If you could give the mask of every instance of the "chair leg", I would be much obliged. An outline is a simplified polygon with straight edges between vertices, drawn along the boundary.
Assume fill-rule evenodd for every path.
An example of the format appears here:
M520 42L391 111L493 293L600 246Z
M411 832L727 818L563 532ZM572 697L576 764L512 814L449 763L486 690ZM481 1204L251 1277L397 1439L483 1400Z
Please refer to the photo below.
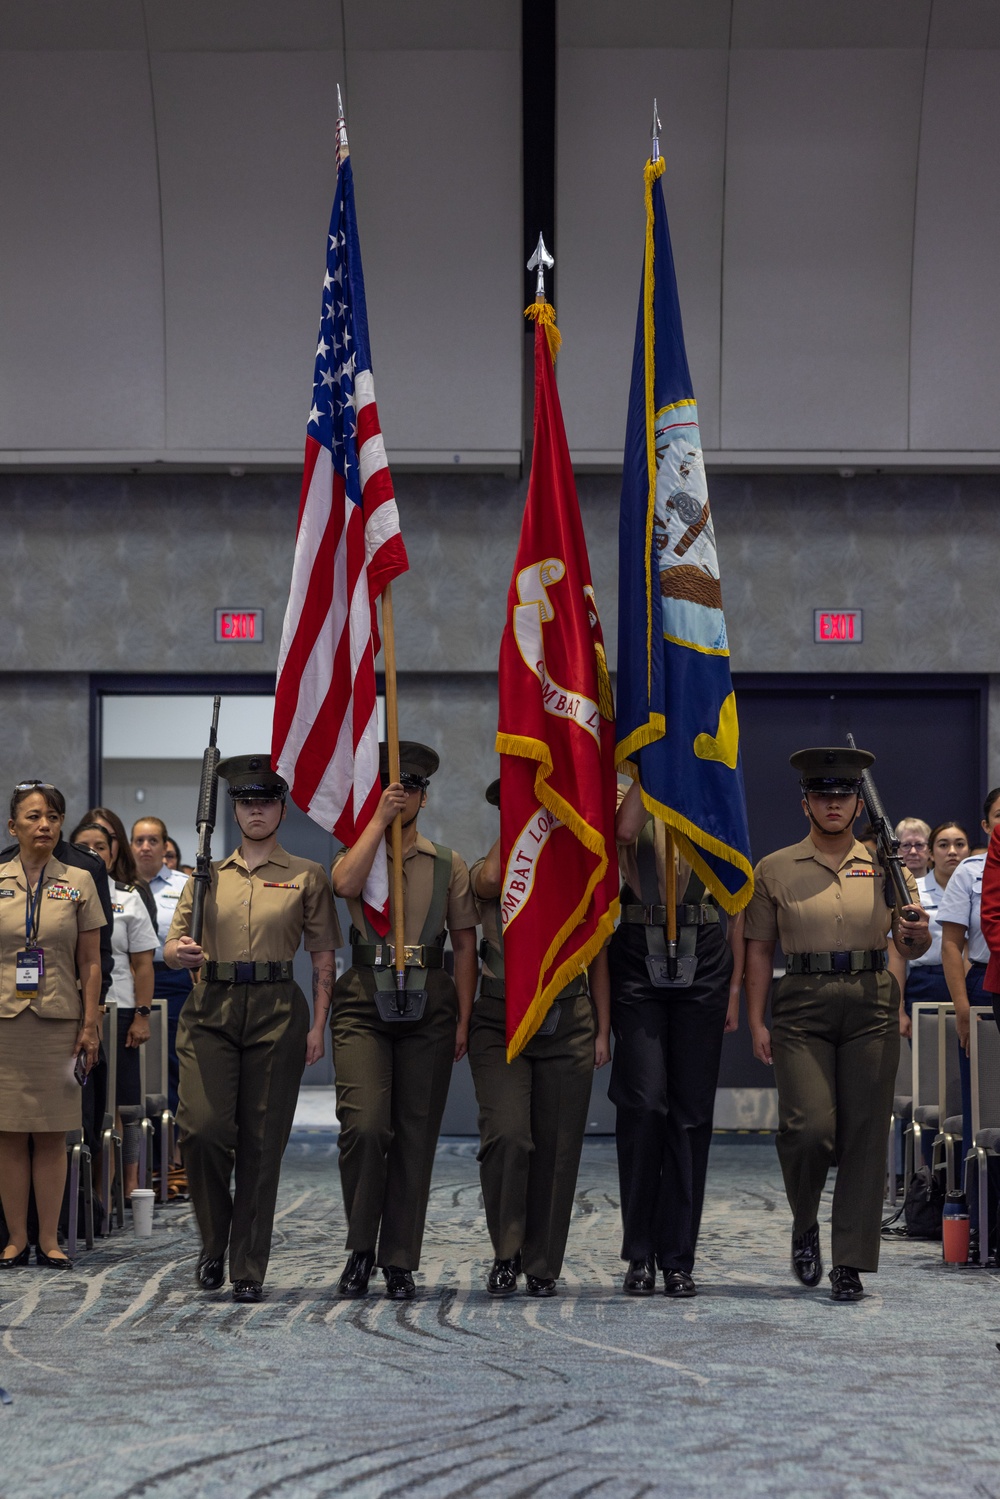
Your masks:
M160 1203L166 1203L169 1198L169 1170L172 1159L173 1143L173 1115L166 1109L161 1116L160 1155Z
M895 1160L895 1152L897 1128L897 1118L894 1112L891 1116L888 1135L886 1165L886 1201L895 1208L897 1198Z
M82 1163L85 1171L84 1182L84 1206L85 1240L88 1250L93 1250L95 1241L94 1228L94 1203L90 1152L84 1152Z
M116 1133L113 1137L116 1169L113 1190L115 1212L119 1229L124 1229L125 1221L124 1178L123 1144L121 1139Z
M112 1168L115 1161L114 1143L115 1137L111 1127L106 1127L101 1135L101 1194L105 1212L103 1235L109 1236L113 1233L112 1212Z
M82 1147L78 1142L71 1147L70 1159L68 1201L69 1209L66 1253L71 1260L75 1257L77 1244L77 1225L79 1205L79 1190L81 1174L81 1163Z
M990 1227L989 1222L988 1166L986 1151L981 1147L976 1146L975 1151L977 1174L979 1221L979 1264L985 1265L989 1258Z
M140 1149L138 1163L138 1187L145 1190L152 1173L153 1147L153 1127L150 1120L144 1117L140 1122Z

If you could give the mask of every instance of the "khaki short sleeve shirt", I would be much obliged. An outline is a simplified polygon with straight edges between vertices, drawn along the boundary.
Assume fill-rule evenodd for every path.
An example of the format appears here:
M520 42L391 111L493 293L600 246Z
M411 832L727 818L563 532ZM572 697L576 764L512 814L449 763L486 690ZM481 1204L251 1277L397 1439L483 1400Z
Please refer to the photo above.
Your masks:
M332 887L324 869L316 862L298 858L277 845L265 862L250 872L239 850L213 865L210 897L206 900L202 947L208 959L215 961L291 961L301 941L308 953L332 951L343 945ZM194 885L191 877L180 896L167 941L189 934Z
M38 909L37 936L30 945L43 948L44 968L35 999L16 992L16 953L25 947L25 923L28 888L19 857L0 866L0 1018L12 1018L28 1007L44 1018L80 1020L83 1012L76 963L76 949L79 933L102 928L106 922L91 874L52 858L45 867Z
M755 890L747 909L745 933L748 940L779 941L784 954L885 949L894 911L885 901L885 878L880 867L865 846L857 840L836 867L826 861L808 835L802 842L765 856L754 869ZM906 879L914 904L918 903L915 880L907 870Z
M435 854L433 843L418 832L414 843L404 856L403 869L405 943L416 946L420 941L432 898ZM476 906L471 889L469 870L461 856L453 850L451 877L446 901L445 924L451 932L478 926ZM347 902L353 924L361 932L367 930L361 897L350 897ZM392 854L389 848L388 855L390 903L390 935L392 931L393 906L392 895ZM347 850L342 848L334 859L334 869Z

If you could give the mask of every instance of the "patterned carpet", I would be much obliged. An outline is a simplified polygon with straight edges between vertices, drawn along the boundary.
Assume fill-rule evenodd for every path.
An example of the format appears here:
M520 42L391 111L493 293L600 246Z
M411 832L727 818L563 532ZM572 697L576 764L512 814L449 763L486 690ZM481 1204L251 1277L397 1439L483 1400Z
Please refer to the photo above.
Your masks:
M318 1132L295 1135L286 1158L267 1301L251 1308L191 1288L197 1241L189 1208L159 1209L153 1240L136 1241L129 1230L81 1257L74 1272L14 1271L0 1282L0 1380L14 1400L0 1409L0 1496L33 1499L263 1499L267 1496L444 1499L638 1499L642 1495L824 1496L894 1499L903 1494L1000 1499L996 1404L1000 1308L993 1274L943 1268L932 1245L893 1240L864 1303L842 1307L798 1287L787 1270L788 1218L772 1143L717 1141L713 1153L695 1301L635 1301L621 1296L615 1161L611 1141L587 1141L565 1275L556 1300L491 1302L482 1286L489 1258L472 1142L440 1146L417 1302L335 1301L344 1235L333 1136Z

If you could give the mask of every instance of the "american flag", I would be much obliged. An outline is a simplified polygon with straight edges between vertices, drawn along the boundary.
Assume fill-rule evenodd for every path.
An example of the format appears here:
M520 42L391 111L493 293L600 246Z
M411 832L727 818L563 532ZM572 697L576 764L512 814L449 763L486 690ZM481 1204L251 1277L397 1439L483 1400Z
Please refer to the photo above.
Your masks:
M329 233L326 269L291 586L280 647L272 739L272 764L290 784L292 798L310 817L351 847L372 816L381 795L375 666L379 643L376 598L408 566L375 402L362 269L345 122L341 112L337 126L337 182ZM381 934L388 931L388 880L384 848L365 883L364 900L371 922Z

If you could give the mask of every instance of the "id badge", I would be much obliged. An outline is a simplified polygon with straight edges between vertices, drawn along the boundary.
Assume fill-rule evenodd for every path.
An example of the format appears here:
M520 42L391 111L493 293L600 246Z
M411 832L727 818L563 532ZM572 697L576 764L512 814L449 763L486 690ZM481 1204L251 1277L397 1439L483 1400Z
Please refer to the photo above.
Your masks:
M41 948L36 947L18 951L16 955L16 991L20 996L37 997L41 977L44 973L44 954Z

